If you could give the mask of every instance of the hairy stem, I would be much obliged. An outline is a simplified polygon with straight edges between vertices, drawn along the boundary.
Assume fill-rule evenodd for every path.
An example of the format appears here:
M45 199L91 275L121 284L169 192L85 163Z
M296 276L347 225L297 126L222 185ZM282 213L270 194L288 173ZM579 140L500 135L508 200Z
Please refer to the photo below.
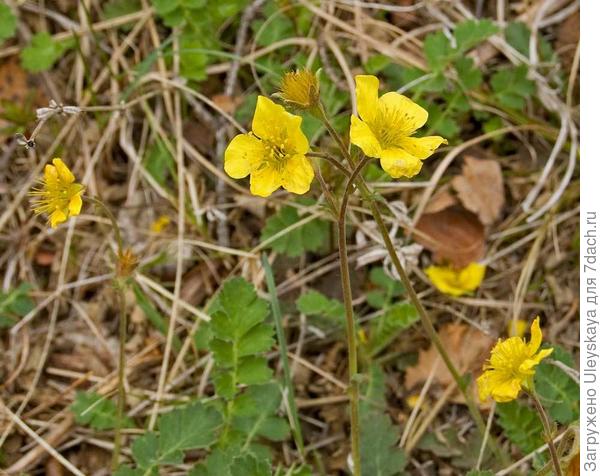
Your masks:
M113 453L112 458L112 466L113 472L117 470L119 464L121 445L121 435L122 423L125 406L126 395L125 386L125 346L127 338L127 317L124 291L126 284L126 280L118 276L115 279L115 288L117 292L117 296L119 311L119 342L118 375L117 418L117 423L115 428ZM118 251L116 267L119 267L118 262L124 255L124 247L121 233L115 216L102 200L88 196L87 199L101 209L110 221L117 245Z
M451 360L440 339L427 312L421 302L399 258L388 231L377 203L371 192L361 176L357 174L355 178L363 200L367 202L381 234L393 265L406 289L411 302L416 308L426 333L441 357L459 388L480 433L484 436L486 426L478 407L468 390L468 386ZM351 166L355 166L356 161L349 152L347 146L332 125L323 106L321 105L318 116L337 143L342 154ZM491 448L504 464L509 464L509 458L500 448L494 438L490 435L488 441Z
M352 296L346 238L346 213L348 201L354 186L353 182L369 160L365 157L352 173L346 185L339 212L338 225L338 238L340 262L340 269L346 325L346 330L348 353L349 379L349 392L351 412L351 444L353 464L353 475L361 476L360 447L359 391L358 372L358 354L356 336L356 327L353 313Z
M125 297L122 283L116 283L119 308L119 349L118 372L118 390L117 413L117 425L115 429L113 454L112 459L112 467L113 471L117 470L119 463L121 444L121 433L123 416L124 412L126 395L125 388L125 347L127 335L127 316L125 306Z
M533 401L541 421L544 428L545 438L549 449L556 476L562 476L562 472L560 464L560 461L557 450L552 437L552 430L550 421L547 414L534 390L529 393Z

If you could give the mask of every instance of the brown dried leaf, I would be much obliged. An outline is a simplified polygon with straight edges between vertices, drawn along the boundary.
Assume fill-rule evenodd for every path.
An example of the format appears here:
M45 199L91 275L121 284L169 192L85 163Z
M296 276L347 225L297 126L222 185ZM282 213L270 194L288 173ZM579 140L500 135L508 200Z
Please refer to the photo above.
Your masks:
M450 193L449 187L445 185L438 190L429 200L425 208L424 213L428 214L437 212L458 204L456 197Z
M243 100L243 98L239 96L231 96L223 94L218 94L211 97L211 100L221 109L225 112L232 115Z
M452 184L458 195L458 196L464 207L476 214L484 225L489 225L497 219L505 202L502 172L499 163L494 160L481 160L470 157L465 157L464 163L462 171L462 175L456 177L452 180Z
M419 232L414 236L417 242L432 252L434 261L438 263L449 262L458 269L464 267L471 263L479 260L484 256L485 248L485 242L484 227L474 214L459 206L453 206L434 213L427 213L422 216L414 228Z
M453 323L443 326L439 331L440 339L450 358L460 373L471 372L479 373L485 361L489 355L489 351L495 342L492 338L475 328L461 323ZM439 355L433 344L428 350L420 350L417 365L407 369L404 382L406 388L410 389L426 381ZM434 382L446 387L454 381L452 376L440 358L434 376ZM462 397L456 397L462 402Z

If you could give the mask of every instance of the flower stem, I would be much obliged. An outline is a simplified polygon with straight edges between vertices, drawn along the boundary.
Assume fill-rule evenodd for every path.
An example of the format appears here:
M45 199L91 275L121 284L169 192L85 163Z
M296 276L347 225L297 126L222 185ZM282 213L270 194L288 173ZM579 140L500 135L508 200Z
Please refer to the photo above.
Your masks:
M531 396L538 413L544 429L545 437L548 446L555 472L556 476L562 476L562 472L559 458L557 450L552 437L552 430L550 421L547 414L534 390L527 393Z
M114 443L112 459L112 469L114 473L119 466L119 462L121 446L121 430L126 398L125 383L125 347L127 336L127 319L124 289L126 285L124 279L117 277L115 280L119 310L119 342L118 375L117 418L114 437ZM86 196L88 200L100 208L110 221L118 248L117 263L118 268L118 260L124 256L124 247L121 233L115 216L102 200L94 197Z
M396 251L376 201L368 187L360 175L355 175L358 188L363 199L368 202L369 207L384 241L386 249L399 276L407 291L410 301L416 308L426 333L441 357L459 388L480 433L484 436L486 426L479 409L468 391L468 386L451 360L442 343L429 316L412 285ZM349 152L345 143L333 127L322 104L318 116L337 143L341 152L350 165L354 166L356 162ZM502 462L508 465L510 461L506 454L501 450L494 438L490 435L488 441L493 452L500 458Z
M351 444L353 464L353 475L361 476L360 445L359 391L358 370L358 354L356 336L356 327L353 313L352 296L346 238L346 213L348 201L353 189L355 179L363 168L370 161L366 157L358 164L347 182L339 212L338 223L338 238L340 262L340 269L346 325L349 372L349 392L351 411Z
M117 413L117 423L114 436L114 446L112 458L112 466L113 472L117 470L119 463L121 444L121 435L122 423L125 405L126 396L125 387L125 347L127 335L127 317L125 305L125 296L122 282L116 284L119 309L119 349L118 372L118 390Z

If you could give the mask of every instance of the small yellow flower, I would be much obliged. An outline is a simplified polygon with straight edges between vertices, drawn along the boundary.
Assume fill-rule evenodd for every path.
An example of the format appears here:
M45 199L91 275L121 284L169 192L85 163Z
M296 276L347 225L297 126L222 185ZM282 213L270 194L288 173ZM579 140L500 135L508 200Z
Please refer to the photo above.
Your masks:
M152 223L150 228L153 233L160 233L168 226L170 222L170 218L166 215L161 215Z
M450 267L440 266L431 266L425 269L427 275L433 284L439 291L452 296L460 296L471 292L478 288L483 280L485 273L486 266L478 263L471 263L464 268L458 270Z
M319 101L320 89L318 78L314 73L308 70L300 70L302 71L288 72L283 76L280 88L279 97L291 105L303 109L309 109L317 106Z
M527 328L527 322L521 319L517 319L516 321L512 320L508 323L507 327L508 335L511 336L522 337L525 335Z
M427 122L428 112L408 98L395 92L389 92L378 98L379 81L375 76L367 75L359 75L355 77L356 85L357 108L360 119L352 114L351 118L350 139L352 143L360 148L367 156L380 159L381 167L394 178L405 177L411 178L420 172L422 165L422 161L432 155L441 144L447 144L446 140L439 136L433 136L417 138L410 136Z
M531 339L528 344L521 337L511 337L503 341L499 340L491 352L490 360L484 365L484 372L477 380L480 400L484 401L491 396L496 402L506 402L516 399L522 387L531 391L533 384L533 379L535 372L535 368L542 360L553 352L552 348L539 350L542 340L542 335L539 322L539 317L536 317L531 327Z
M267 197L281 186L292 193L303 194L308 191L314 176L314 170L306 155L309 149L309 143L301 129L302 117L287 113L284 108L263 96L259 96L257 102L251 133L237 135L229 144L224 155L224 167L227 174L233 178L240 179L250 175L250 190L252 194Z
M43 179L40 180L41 188L34 188L30 193L31 196L35 197L33 201L33 209L36 214L47 214L49 218L48 220L52 228L56 228L58 224L64 222L71 216L79 215L82 205L82 195L84 191L84 187L80 184L75 182L75 177L69 169L60 158L54 158L51 165L49 164L45 166Z

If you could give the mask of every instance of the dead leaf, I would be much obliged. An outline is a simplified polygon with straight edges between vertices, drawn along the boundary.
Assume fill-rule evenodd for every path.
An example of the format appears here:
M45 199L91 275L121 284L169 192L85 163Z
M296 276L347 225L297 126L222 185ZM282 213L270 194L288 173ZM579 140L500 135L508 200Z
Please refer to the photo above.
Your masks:
M229 114L235 113L234 112L244 99L242 97L225 95L226 94L218 94L211 97L211 100L221 109L225 112Z
M488 225L494 222L499 216L505 201L503 181L501 168L498 162L494 160L481 160L471 157L465 157L462 171L462 175L456 177L452 180L452 184L465 208L478 215L479 219L484 225Z
M580 452L577 452L571 459L567 468L567 471L566 476L579 476L580 474Z
M449 187L445 185L438 190L429 200L425 208L424 213L435 213L437 212L458 204L456 197L450 193Z
M434 213L426 213L419 220L415 228L419 233L415 234L415 240L433 253L433 260L438 263L448 262L457 268L461 268L479 260L485 255L485 241L484 228L476 215L459 206L453 206Z
M469 372L479 373L485 361L489 355L489 351L496 341L476 328L460 323L451 323L442 327L439 331L441 342L458 371L462 373ZM427 380L436 360L440 356L433 344L428 350L420 350L417 365L407 369L404 382L407 389L411 389ZM434 376L434 382L446 387L454 381L452 376L440 358ZM463 402L462 396L457 393L454 401Z
M565 20L559 23L557 30L554 48L558 53L562 64L565 71L570 71L574 57L580 38L580 13L578 9Z

